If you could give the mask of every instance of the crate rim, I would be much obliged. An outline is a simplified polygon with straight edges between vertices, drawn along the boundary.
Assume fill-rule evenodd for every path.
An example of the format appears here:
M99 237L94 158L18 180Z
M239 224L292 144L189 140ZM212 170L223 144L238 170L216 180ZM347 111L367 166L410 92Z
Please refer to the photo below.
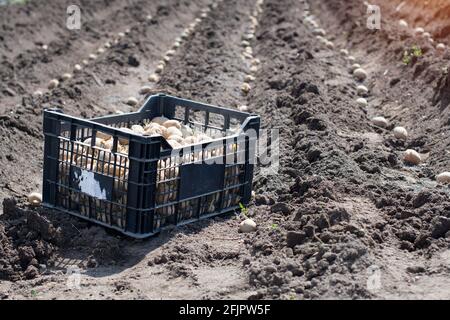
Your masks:
M97 131L104 132L116 136L127 138L131 140L143 142L149 144L161 141L164 150L182 150L186 148L191 148L198 146L206 147L210 144L217 143L224 140L233 139L240 137L245 128L252 120L261 118L257 115L252 113L244 112L229 108L221 107L209 104L201 103L200 104L209 108L219 109L225 112L232 113L246 118L240 125L237 131L232 135L213 139L209 141L192 144L176 148L172 147L163 136L159 135L149 136L144 136L137 133L127 131L122 128L115 128L105 124L97 122L94 120L105 119L112 119L121 117L121 114L104 116L85 119L64 113L61 109L53 108L44 109L44 114L50 114L57 117L58 120L65 120L76 124L90 126ZM145 107L152 98L163 97L178 99L192 103L200 103L195 101L164 94L164 92L149 96L138 111L126 113L127 114L141 114L146 112Z

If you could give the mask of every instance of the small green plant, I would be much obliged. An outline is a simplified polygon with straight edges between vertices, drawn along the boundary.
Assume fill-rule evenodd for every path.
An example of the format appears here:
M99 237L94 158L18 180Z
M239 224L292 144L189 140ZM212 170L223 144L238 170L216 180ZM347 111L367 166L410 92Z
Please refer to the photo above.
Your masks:
M409 65L412 62L413 58L419 58L423 56L423 53L421 48L417 46L413 46L413 47L407 50L405 50L403 56L402 61L405 65Z
M37 291L33 289L32 291L31 289L31 293L32 297L36 297L38 293L37 292Z
M240 201L239 206L241 210L241 214L247 219L248 219L248 208L246 208Z
M271 224L270 228L273 230L277 230L278 228L278 224L274 223L272 224Z

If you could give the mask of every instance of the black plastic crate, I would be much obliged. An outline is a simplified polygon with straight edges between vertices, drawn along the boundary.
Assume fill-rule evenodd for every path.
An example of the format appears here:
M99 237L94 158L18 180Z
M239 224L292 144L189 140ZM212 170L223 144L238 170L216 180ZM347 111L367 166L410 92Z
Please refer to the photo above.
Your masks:
M142 108L137 112L85 120L64 114L56 110L45 110L43 127L45 138L43 186L43 204L116 230L136 238L143 238L153 235L166 227L188 223L238 209L241 203L245 206L250 200L260 118L255 115L160 94L149 97ZM158 116L175 119L190 127L214 137L211 141L203 142L175 149L161 136L143 136L122 128L145 123Z

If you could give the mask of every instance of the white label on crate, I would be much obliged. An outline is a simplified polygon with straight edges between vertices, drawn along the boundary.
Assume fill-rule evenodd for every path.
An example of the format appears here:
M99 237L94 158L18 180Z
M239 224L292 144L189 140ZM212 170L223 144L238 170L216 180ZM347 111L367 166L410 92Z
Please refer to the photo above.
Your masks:
M95 179L95 173L85 170L81 170L81 173L78 177L78 172L74 172L75 179L78 180L78 185L81 192L93 197L97 198L101 200L107 200L107 193L106 189L101 187L100 182Z

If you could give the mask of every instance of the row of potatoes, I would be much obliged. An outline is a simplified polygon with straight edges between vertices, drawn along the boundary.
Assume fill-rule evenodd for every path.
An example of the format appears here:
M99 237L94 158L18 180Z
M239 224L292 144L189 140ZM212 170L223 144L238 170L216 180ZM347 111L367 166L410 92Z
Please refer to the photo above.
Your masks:
M128 167L128 140L119 138L117 146L117 151L125 156L118 155L115 159L111 152L113 148L113 137L97 131L95 142L96 149L91 147L91 138L86 139L73 150L77 156L72 160L76 166L101 173L115 176L115 200L118 204L127 205L126 195L127 189ZM165 225L172 220L176 210L175 204L167 205L176 201L179 181L179 166L182 161L196 161L200 159L223 155L223 148L219 147L209 150L203 150L186 155L183 159L176 157L169 158L158 161L156 196L156 206L163 206L156 210L155 229ZM202 132L197 132L176 120L171 120L164 117L158 117L146 122L142 125L132 125L131 128L125 127L119 129L147 136L160 135L164 137L173 148L177 148L197 143L212 141L211 137ZM189 220L197 211L198 199L179 203L180 220ZM219 201L220 193L206 197L206 202L202 204L201 212L208 213L216 211L219 207ZM239 171L241 166L235 165L227 169L225 173L225 179L230 185L239 183ZM239 202L239 189L233 189L225 192L224 207L229 207ZM118 212L114 214L113 221L109 221L109 216L101 213L96 218L101 221L123 227L122 215ZM68 164L71 160L71 156L66 147L60 158L66 161L61 162L60 169L63 175L68 175ZM236 152L237 145L229 145L227 152ZM96 207L100 207L101 201L96 200ZM86 204L80 203L80 207L84 208ZM72 198L73 202L80 200Z

